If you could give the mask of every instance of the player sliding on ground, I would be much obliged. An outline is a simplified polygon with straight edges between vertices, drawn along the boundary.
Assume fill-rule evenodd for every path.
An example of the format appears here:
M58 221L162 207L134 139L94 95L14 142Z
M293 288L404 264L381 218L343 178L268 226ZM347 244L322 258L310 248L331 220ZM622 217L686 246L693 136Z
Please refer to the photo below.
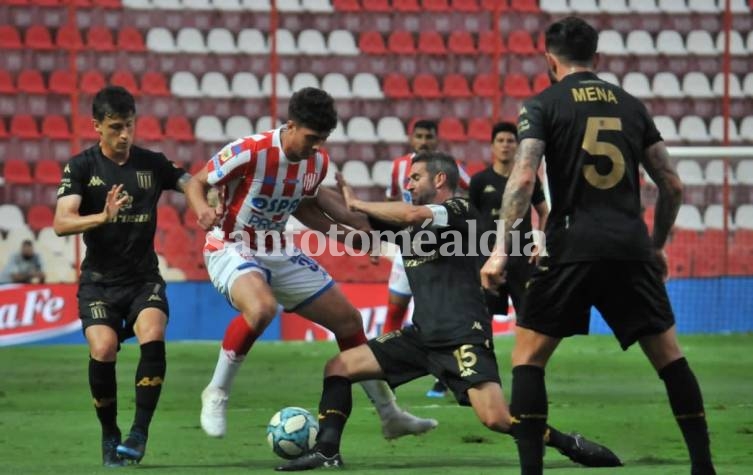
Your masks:
M512 421L503 393L493 346L491 323L481 288L479 256L468 248L480 249L481 236L470 234L468 220L479 220L478 212L465 199L454 197L458 179L458 167L450 156L436 152L423 152L413 158L408 187L414 204L398 202L369 203L355 199L352 189L338 177L348 208L368 214L375 228L394 231L409 227L411 239L399 239L406 268L415 303L413 326L386 334L339 354L327 363L319 409L320 428L315 447L303 456L277 468L278 471L296 471L324 467L343 466L340 450L341 436L352 407L351 383L369 379L386 379L393 388L430 373L444 382L461 405L471 406L484 426L496 432L509 433ZM622 463L610 450L577 434L567 435L549 427L544 437L545 442L576 462L588 466L618 466ZM461 237L461 252L450 255L440 249L452 247L456 235ZM435 239L413 239L416 232L431 232ZM412 251L417 243L424 243L421 253Z

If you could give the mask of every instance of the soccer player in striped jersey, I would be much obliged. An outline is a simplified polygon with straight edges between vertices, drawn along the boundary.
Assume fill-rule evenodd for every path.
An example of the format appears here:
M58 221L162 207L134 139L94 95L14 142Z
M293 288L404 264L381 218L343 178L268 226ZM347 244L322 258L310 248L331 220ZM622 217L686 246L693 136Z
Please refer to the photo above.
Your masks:
M294 94L289 103L287 123L280 128L234 141L220 150L187 185L186 196L202 228L208 231L205 249L205 262L212 283L241 314L230 322L225 334L213 377L202 393L201 426L208 435L219 438L225 435L227 401L237 372L253 344L276 315L279 305L329 329L334 333L341 350L352 348L366 341L360 313L347 299L325 269L290 243L285 243L283 232L289 216L294 213L304 223L334 224L322 212L336 220L347 211L333 190L319 190L329 165L329 156L322 146L338 121L333 100L325 91L314 88L304 88ZM434 419L419 419L396 406L394 394L384 381L366 381L363 386L381 418L383 435L388 439L425 432L438 425ZM224 188L222 212L210 206L205 193L211 186Z

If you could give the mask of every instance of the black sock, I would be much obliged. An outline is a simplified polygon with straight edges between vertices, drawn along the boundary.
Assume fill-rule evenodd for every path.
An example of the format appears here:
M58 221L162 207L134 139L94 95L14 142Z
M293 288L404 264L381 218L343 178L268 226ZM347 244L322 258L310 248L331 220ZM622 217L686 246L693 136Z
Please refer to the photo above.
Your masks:
M670 363L658 372L660 378L664 381L673 413L681 430L688 449L694 474L714 474L710 450L710 443L701 391L697 380L684 357Z
M548 410L543 368L530 365L521 365L513 368L512 391L510 410L513 419L511 429L511 433L515 439L517 445L522 475L541 475L543 471L543 455L544 443L543 439L545 430Z
M324 456L331 457L339 452L340 442L343 430L352 409L352 400L351 381L347 378L339 376L331 376L324 379L322 394L319 406L319 422L320 426L317 438L317 448Z
M566 449L571 446L573 441L573 437L569 435L563 433L551 426L547 426L544 439L545 445L559 449Z
M111 435L118 434L119 430L117 426L117 388L116 381L115 362L104 362L98 361L90 357L89 364L89 381L90 389L94 402L95 410L102 427L102 431L104 435Z
M153 341L141 345L141 355L137 369L135 379L136 401L136 412L132 429L148 436L148 429L159 399L166 371L165 341Z

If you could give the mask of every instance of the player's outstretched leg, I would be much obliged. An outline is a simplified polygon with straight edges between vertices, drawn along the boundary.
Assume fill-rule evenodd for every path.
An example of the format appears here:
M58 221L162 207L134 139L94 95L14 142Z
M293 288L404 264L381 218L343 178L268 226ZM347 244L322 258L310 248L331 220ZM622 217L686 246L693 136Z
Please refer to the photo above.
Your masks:
M121 435L119 431L116 433L102 435L102 455L103 465L106 467L119 467L125 465L125 462L117 455L117 448L121 441Z
M145 455L145 451L147 439L147 435L141 432L132 429L127 439L117 446L117 454L126 461L134 463L139 463Z
M377 410L381 420L383 437L389 440L398 438L407 435L420 435L437 427L438 423L435 419L427 418L419 418L400 408L396 403L394 394L387 383L381 380L369 380L360 383Z

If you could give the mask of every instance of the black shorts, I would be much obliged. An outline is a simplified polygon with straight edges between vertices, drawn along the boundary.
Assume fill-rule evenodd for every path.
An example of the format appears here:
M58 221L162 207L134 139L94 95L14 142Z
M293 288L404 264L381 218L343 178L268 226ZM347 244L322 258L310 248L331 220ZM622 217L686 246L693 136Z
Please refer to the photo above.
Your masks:
M528 256L511 256L508 260L505 270L505 283L500 286L495 294L485 291L486 304L490 315L507 315L509 306L508 301L508 295L512 302L516 314L520 314L527 284L534 270L535 266L528 262Z
M153 278L147 282L124 285L116 285L112 286L90 283L80 284L77 295L79 310L79 316L82 321L83 330L92 325L104 324L112 328L118 333L120 342L134 336L133 325L140 312L147 308L157 308L161 310L169 317L169 310L164 281L160 278Z
M559 338L588 333L591 307L596 307L612 330L624 350L642 337L660 333L670 328L675 322L674 317L660 270L655 263L640 261L615 261L611 260L565 264L538 267L531 278L524 304L523 314L517 321L517 325L550 336Z
M494 382L501 384L492 342L490 338L488 346L481 344L460 344L455 346L440 348L430 348L424 345L414 327L408 327L402 330L398 330L368 341L369 346L377 359L384 374L384 378L393 388L430 373L447 385L454 395L459 404L469 406L470 402L467 393L468 389L484 382Z

